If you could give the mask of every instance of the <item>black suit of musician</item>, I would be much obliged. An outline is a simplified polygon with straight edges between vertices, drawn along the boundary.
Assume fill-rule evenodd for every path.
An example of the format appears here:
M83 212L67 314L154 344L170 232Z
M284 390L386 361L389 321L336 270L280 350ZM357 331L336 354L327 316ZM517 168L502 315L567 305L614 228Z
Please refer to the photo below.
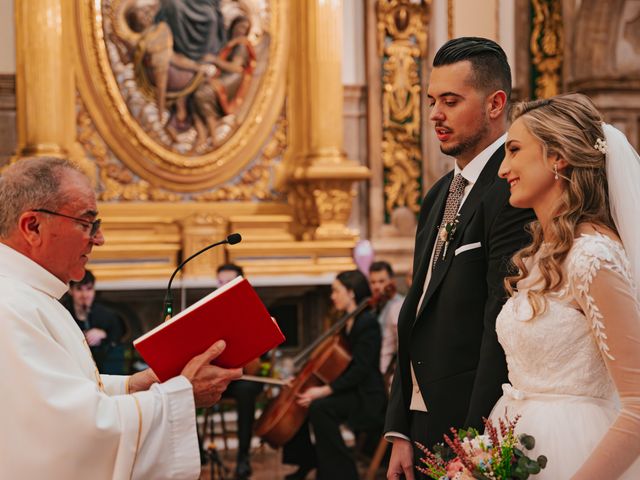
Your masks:
M340 425L346 423L355 431L375 432L379 436L382 427L386 400L383 378L379 369L381 340L380 324L371 310L365 310L355 318L348 321L342 334L352 356L351 362L343 373L329 385L309 388L301 394L298 403L309 407L309 419L283 449L283 462L299 465L299 470L286 476L286 480L300 480L306 477L310 470L317 467L317 480L355 480L359 479L355 462L341 435ZM332 300L337 309L346 312L353 312L361 301L371 295L367 279L359 270L340 272L332 286ZM315 447L310 441L309 422L315 434Z
M451 427L482 427L482 416L487 417L501 392L501 384L507 381L506 361L495 332L495 320L506 297L503 284L512 254L527 243L526 224L534 218L531 211L513 209L508 202L510 186L496 175L504 154L503 137L506 130L511 78L506 56L500 47L492 41L479 38L464 38L448 41L436 55L428 89L430 113L442 151L456 159L456 169L439 180L424 198L420 215L414 254L414 279L400 313L398 328L398 363L391 391L385 426L386 437L393 442L388 478L404 475L414 479L412 464L420 454L408 440L417 441L429 447L442 440ZM455 232L441 234L444 213L450 186L456 173L460 173L467 182L455 222ZM448 240L435 257L435 245L439 234ZM412 380L412 366L417 383Z

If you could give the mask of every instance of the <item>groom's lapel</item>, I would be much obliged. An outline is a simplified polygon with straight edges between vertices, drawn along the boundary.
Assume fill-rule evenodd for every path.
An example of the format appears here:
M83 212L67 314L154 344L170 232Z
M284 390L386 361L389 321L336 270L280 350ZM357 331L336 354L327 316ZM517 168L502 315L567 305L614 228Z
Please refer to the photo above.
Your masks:
M473 217L481 200L485 193L498 178L497 175L498 168L504 157L504 148L501 147L494 153L485 166L471 190L460 210L459 215L459 220L454 237L447 247L447 253L441 265L436 269L432 271L432 275L419 311L416 317L416 322L423 312L430 299L446 275L450 267L454 257L454 253L460 244L465 229L470 221ZM434 241L431 241L432 249ZM427 258L427 267L429 261Z
M416 252L420 252L419 260L416 264L418 268L414 277L423 281L412 290L418 297L413 299L416 302L415 309L418 307L417 303L420 299L424 290L424 281L426 281L426 276L438 229L444 210L450 184L453 178L453 171L451 171L442 185L440 191L436 194L421 230L417 235L415 248Z

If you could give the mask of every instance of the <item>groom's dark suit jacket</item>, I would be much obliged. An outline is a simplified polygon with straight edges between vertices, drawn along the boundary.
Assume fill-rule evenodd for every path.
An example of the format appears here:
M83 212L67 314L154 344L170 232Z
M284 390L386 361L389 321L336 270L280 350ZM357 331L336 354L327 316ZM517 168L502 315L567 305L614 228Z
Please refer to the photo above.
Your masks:
M433 272L421 310L416 314L439 225L442 218L449 186L453 178L453 171L440 179L427 194L423 201L417 233L414 256L414 280L400 312L398 327L398 361L386 417L385 432L395 431L410 437L411 413L409 409L412 389L410 366L411 360L428 412L426 433L420 438L411 438L430 447L453 427L473 426L480 429L483 416L488 417L492 407L501 394L501 384L507 381L506 361L495 331L495 320L506 298L503 282L512 254L529 242L524 226L534 218L531 210L515 209L509 205L509 187L507 182L496 175L504 154L504 148L500 147L485 166L461 208L455 236L448 246L444 264Z

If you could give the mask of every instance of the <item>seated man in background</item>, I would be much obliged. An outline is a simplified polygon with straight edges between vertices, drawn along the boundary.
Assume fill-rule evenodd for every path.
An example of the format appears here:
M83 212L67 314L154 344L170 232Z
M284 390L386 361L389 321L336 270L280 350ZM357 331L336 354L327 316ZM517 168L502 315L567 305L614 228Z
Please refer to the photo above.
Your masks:
M240 380L230 383L222 398L234 398L237 404L237 420L238 448L236 470L236 479L241 480L249 478L252 472L250 461L250 451L255 415L256 399L263 389L263 384L251 381ZM239 276L243 276L243 269L238 265L230 263L222 265L217 269L217 279L220 287ZM251 375L257 375L261 365L260 358L256 358L244 367L244 373Z
M217 269L217 281L219 288L239 276L244 276L243 268L238 265L231 263L220 265Z
M393 365L397 350L397 327L400 310L404 300L404 296L397 293L393 279L394 275L393 269L389 263L385 261L377 261L372 263L369 269L369 280L372 293L374 298L380 299L378 303L378 319L381 326L382 336L382 344L380 358L380 369L383 374L392 374Z
M97 366L100 373L121 375L126 373L124 363L124 347L121 343L121 339L124 333L123 321L116 313L100 303L95 301L95 278L91 271L86 270L83 278L78 282L70 281L69 295L63 298L62 302L83 332L88 343Z

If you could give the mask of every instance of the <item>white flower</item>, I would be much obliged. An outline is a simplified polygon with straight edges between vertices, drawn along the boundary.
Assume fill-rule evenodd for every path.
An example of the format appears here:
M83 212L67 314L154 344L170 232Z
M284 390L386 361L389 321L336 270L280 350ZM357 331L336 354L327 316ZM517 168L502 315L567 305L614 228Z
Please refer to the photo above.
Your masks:
M595 143L594 148L599 151L603 154L607 154L608 153L608 149L606 141L604 139L598 138Z

